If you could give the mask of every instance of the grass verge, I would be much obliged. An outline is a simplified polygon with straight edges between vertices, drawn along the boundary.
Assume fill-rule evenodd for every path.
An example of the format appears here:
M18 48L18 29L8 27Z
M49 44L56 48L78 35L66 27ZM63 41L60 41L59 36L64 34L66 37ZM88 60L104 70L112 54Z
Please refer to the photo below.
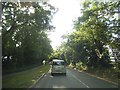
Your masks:
M27 88L33 84L34 84L37 79L44 73L45 73L49 70L50 66L48 65L44 65L46 66L40 66L35 68L20 72L11 74L10 75L6 75L2 77L2 88Z
M80 63L77 63L76 66L71 65L73 64L69 65L70 68L73 68L79 71L83 71L89 74L93 75L97 77L103 78L103 79L114 83L117 84L120 82L120 77L119 79L120 75L120 70L111 68L109 68L97 67L99 68L95 67L97 68L87 67Z
M110 81L114 83L118 84L119 80L118 78L119 74L119 72L117 72L113 69L99 68L91 69L90 67L89 69L84 72L86 72L96 76L104 79L105 80Z

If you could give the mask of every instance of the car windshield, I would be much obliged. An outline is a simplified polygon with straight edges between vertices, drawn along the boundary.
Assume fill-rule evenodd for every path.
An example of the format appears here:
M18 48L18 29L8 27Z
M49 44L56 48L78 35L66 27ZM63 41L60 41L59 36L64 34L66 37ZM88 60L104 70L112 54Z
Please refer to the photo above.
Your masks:
M53 62L53 65L64 65L64 62L58 61L57 62Z

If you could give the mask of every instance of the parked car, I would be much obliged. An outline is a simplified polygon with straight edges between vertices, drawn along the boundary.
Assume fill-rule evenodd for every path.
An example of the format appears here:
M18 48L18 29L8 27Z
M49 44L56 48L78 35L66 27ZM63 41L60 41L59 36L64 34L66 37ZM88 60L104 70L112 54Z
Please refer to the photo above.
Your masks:
M53 58L51 65L51 75L60 74L66 75L66 65L64 60L54 59Z

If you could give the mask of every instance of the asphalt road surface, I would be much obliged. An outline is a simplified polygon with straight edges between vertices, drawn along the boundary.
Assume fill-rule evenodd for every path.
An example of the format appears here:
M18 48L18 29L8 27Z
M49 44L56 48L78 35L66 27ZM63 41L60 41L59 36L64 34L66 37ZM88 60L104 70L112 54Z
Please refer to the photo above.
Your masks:
M43 76L37 83L38 84L35 84L33 88L118 88L118 86L111 83L97 78L89 75L83 72L79 72L75 70L71 69L67 69L67 74L66 76L62 75L59 75L51 76L50 71Z

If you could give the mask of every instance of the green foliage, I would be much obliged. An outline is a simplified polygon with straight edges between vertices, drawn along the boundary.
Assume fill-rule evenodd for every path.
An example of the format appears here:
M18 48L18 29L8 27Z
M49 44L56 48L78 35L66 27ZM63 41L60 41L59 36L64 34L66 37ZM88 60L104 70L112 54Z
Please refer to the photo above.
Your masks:
M52 17L55 12L55 8L53 7L49 4L41 2L40 3L36 2L26 3L22 2L20 3L6 2L2 2L2 11L3 9L2 20L3 23L2 28L2 49L3 69L6 68L11 69L24 66L29 65L40 63L42 63L43 58L44 59L48 59L48 55L52 52L52 47L51 47L49 38L47 37L47 33L45 32L52 30L53 26L50 24Z
M113 48L113 47L119 50L119 46L118 48L119 42L115 42L119 39L119 28L118 23L119 25L119 19L115 18L114 14L117 14L113 11L118 8L120 4L120 2L94 2L96 1L89 2L85 1L82 5L82 16L78 17L78 20L74 21L74 29L76 30L66 37L67 41L66 43L65 41L63 46L62 44L59 48L58 52L62 51L61 54L64 54L65 58L66 59L70 62L75 62L75 63L79 62L83 62L84 64L88 66L99 67L99 66L104 67L111 67L111 62L109 57L108 48L105 47L108 46ZM66 54L70 53L69 54L69 55ZM116 38L115 36L116 34Z

